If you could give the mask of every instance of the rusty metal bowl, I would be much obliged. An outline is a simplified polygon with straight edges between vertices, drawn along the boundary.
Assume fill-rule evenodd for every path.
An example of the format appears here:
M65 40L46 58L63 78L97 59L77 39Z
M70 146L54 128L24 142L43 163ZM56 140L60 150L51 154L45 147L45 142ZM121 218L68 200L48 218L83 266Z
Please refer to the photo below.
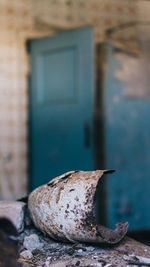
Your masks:
M52 180L47 184L41 186L36 189L29 195L28 206L33 221L36 227L54 239L63 241L78 242L90 242L97 243L104 242L114 244L120 242L127 232L128 223L118 223L115 230L109 230L98 224L97 226L94 211L94 203L97 185L100 178L105 174L113 171L101 170L97 170L95 171L72 171L64 174Z

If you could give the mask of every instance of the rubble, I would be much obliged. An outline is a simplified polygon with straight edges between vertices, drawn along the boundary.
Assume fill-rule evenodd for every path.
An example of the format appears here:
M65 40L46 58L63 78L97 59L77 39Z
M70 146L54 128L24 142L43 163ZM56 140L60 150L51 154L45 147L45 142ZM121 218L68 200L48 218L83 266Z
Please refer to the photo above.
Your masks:
M26 249L30 251L32 251L36 249L40 249L39 250L43 248L43 243L40 242L38 235L34 234L33 234L29 236L26 236L25 238L23 244Z
M95 224L94 220L89 216L94 216L93 211L93 204L96 187L99 177L106 171L97 171L95 176L95 172L90 173L89 177L86 176L88 172L82 172L87 182L85 190L84 192L84 181L80 178L81 172L70 172L55 179L46 185L39 188L36 197L31 193L29 200L30 211L31 211L35 224L31 223L31 219L29 215L28 208L24 218L24 212L25 204L18 202L8 202L0 203L0 216L6 216L8 212L3 207L7 207L14 223L20 231L19 237L17 234L17 245L18 265L16 266L16 252L12 254L15 256L11 259L15 260L15 265L11 264L6 266L22 267L73 267L78 266L87 267L109 267L113 266L124 267L130 266L130 263L144 263L148 265L150 261L150 247L146 246L127 237L122 240L126 232L127 228L127 224L117 224L116 230L111 230ZM84 213L84 209L82 209L82 213L76 213L74 217L74 224L71 225L71 228L68 227L68 212L65 212L66 225L63 217L59 216L63 210L60 205L66 203L65 211L69 209L68 204L72 205L71 201L74 201L76 206L80 209L82 205L86 207L85 211L92 211L92 213ZM0 234L0 265L3 259L6 259L10 262L6 255L6 251L8 254L8 245L3 248L3 243L2 234ZM72 234L78 220L83 225L79 230L84 230L83 236L79 235L79 238L72 239L73 235ZM35 218L39 203L42 214L42 219L46 221L47 218L47 224L43 224L42 220L36 223ZM51 202L51 206L55 209L55 205L57 202L57 208L59 207L56 214L51 213L52 218L49 218L49 202ZM52 222L58 233L57 235L50 235L49 232L51 228L48 228L48 223L52 223ZM97 242L93 228L97 230L103 243ZM47 200L47 205L43 204L47 193L54 192L53 197L50 194ZM76 174L77 183L74 184L70 179L73 174ZM66 182L69 183L65 193L61 195L61 193ZM57 219L60 220L61 224L64 223L64 227L57 228ZM1 233L5 234L5 240L10 241L8 236L1 228ZM94 236L92 244L87 243L90 239L94 232ZM14 243L11 242L10 248L15 251ZM75 192L69 198L67 192ZM68 241L81 241L73 244ZM16 218L19 218L19 226L17 225ZM84 193L80 195L78 190L80 190ZM74 207L74 210L79 211L77 207ZM16 211L15 220L14 219L14 211ZM120 230L123 234L118 236ZM38 228L44 230L39 232ZM77 230L76 235L81 232ZM35 201L34 205L30 208L34 201ZM42 229L38 226L42 224ZM69 242L59 242L60 240ZM47 191L42 192L43 188ZM65 195L65 200L63 203L63 199ZM34 208L36 212L32 212ZM115 243L115 247L111 245ZM47 232L50 236L46 235ZM91 187L91 181L93 181Z
M150 247L144 245L126 237L119 245L115 246L107 246L103 244L94 244L90 245L86 243L80 243L74 244L55 241L41 232L33 225L25 225L25 228L23 232L19 234L18 240L19 244L18 267L61 267L68 266L66 267L80 266L85 267L89 266L93 267L93 266L97 267L101 266L106 267L116 266L120 267L124 267L128 266L128 263L131 258L128 258L132 252L133 255L138 255L138 257L142 257L148 260L150 253ZM7 247L5 256L7 259L8 252L9 252ZM31 239L35 241L30 243ZM30 246L30 250L27 249L29 245ZM10 256L8 260L10 264ZM15 266L11 264L7 266ZM28 245L25 245L27 241ZM1 257L3 258L1 253L0 253ZM136 261L138 260L136 257Z
M128 259L131 260L131 258L127 258L134 250L134 254L142 257L148 258L150 254L150 247L147 246L126 237L123 242L116 246L100 246L95 244L91 245L84 243L73 245L71 243L67 243L59 242L55 241L49 237L44 235L40 232L33 226L31 227L27 227L24 232L20 236L20 249L22 254L22 248L25 252L23 244L25 238L34 234L38 236L40 241L43 245L42 250L36 249L32 251L33 257L30 259L21 257L21 253L19 260L19 267L38 267L74 267L78 266L87 267L99 267L101 266L106 267L119 266L124 267L128 266ZM72 254L68 253L68 251L72 251Z
M128 261L128 264L132 264L133 266L133 264L143 266L141 265L146 266L150 266L150 258L143 257L138 255L132 254L127 255L129 256L124 255L123 258L124 260Z
M23 231L24 227L24 221L25 205L26 207L25 203L18 201L0 201L0 217L3 217L9 219L14 225L19 233Z
M25 250L20 253L20 257L26 259L32 259L33 257L33 255L31 251L29 250Z
M138 256L135 257L141 262L146 263L144 264L149 264L150 266L150 258L149 258Z

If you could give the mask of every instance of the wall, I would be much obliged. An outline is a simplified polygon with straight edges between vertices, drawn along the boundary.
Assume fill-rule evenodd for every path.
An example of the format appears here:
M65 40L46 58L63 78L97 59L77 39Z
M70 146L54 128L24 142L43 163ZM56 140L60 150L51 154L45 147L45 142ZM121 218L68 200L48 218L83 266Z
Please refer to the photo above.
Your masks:
M36 0L35 4L34 13L34 17L40 21L47 24L50 27L54 29L65 29L77 27L82 26L89 24L93 24L95 29L95 40L98 42L105 40L105 30L119 24L123 24L129 22L134 21L137 10L136 9L136 5L134 0L85 0L75 0L77 1L69 0ZM124 33L120 32L117 38L122 39L126 39L135 40L136 36L135 29L132 28Z
M25 193L26 189L27 166L26 159L27 147L26 143L27 137L27 96L27 85L26 81L27 69L27 60L24 49L24 41L20 36L20 31L25 37L32 25L31 14L31 3L27 0L26 1L14 0L10 1L6 0L0 2L0 10L2 11L0 17L0 95L0 199L6 198L9 199L19 197Z
M95 42L102 42L106 39L105 30L113 26L126 23L135 19L136 15L135 1L127 0L75 0L0 0L0 8L1 12L0 17L0 94L0 199L13 199L26 195L27 189L27 152L28 98L27 76L28 74L28 57L26 51L25 44L27 39L51 34L58 31L90 24L94 24ZM120 41L135 42L137 38L135 28L132 28L119 32L115 35L115 39Z

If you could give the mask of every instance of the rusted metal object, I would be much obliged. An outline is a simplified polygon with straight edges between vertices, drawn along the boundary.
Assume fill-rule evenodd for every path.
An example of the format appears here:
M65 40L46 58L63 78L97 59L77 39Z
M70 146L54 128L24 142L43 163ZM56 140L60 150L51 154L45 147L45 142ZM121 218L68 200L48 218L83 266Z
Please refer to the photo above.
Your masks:
M109 173L113 171L97 170L89 172L79 171L72 171L64 174L52 180L47 184L41 186L34 190L29 196L28 206L35 226L43 232L45 232L51 237L57 240L75 242L89 242L98 243L103 242L113 244L118 243L125 236L128 227L128 223L121 223L117 224L117 228L114 230L109 230L100 225L96 225L94 210L94 204L97 185L99 180L104 173Z

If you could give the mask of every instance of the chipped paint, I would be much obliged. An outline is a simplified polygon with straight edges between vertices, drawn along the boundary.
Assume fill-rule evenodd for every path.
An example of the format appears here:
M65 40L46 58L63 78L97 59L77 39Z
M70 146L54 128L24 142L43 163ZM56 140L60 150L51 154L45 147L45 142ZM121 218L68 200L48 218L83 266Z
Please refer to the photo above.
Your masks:
M96 243L103 242L114 244L119 242L123 238L127 231L128 223L118 224L116 230L108 230L101 226L96 224L96 221L94 211L94 204L97 186L99 179L106 173L114 171L100 170L88 172L80 171L72 171L62 175L52 180L47 184L41 186L34 190L29 196L29 209L35 226L43 232L45 232L51 237L57 240L75 242L92 242Z
M128 54L121 52L119 52L115 53L115 58L119 60L121 65L120 70L119 68L115 74L115 78L122 82L126 82L126 87L123 93L124 96L128 98L141 98L145 99L150 98L150 89L149 85L150 81L149 75L150 71L150 42L148 41L140 41L140 51L139 55L135 57L136 56Z

